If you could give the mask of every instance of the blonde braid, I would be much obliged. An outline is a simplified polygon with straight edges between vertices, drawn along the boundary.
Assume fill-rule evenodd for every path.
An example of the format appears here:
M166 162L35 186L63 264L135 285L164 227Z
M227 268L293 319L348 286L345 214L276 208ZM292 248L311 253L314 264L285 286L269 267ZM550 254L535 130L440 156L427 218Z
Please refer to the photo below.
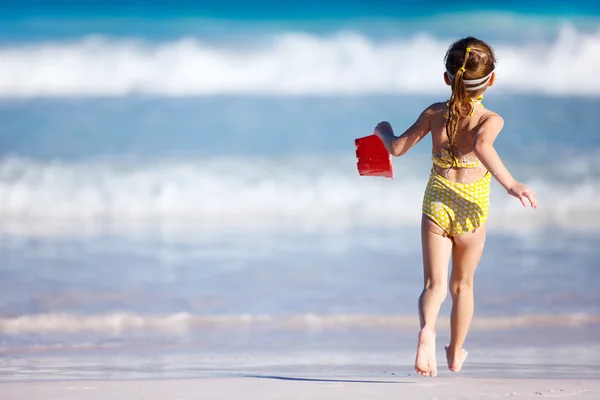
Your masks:
M455 152L455 139L458 129L458 122L461 116L463 116L463 109L467 99L469 98L466 89L465 85L463 80L467 62L471 49L470 47L467 47L465 53L462 65L456 73L452 81L452 96L447 104L448 108L448 117L446 123L446 131L449 141L448 145L449 149L449 153L453 161L454 166L457 162ZM472 103L470 106L473 107Z

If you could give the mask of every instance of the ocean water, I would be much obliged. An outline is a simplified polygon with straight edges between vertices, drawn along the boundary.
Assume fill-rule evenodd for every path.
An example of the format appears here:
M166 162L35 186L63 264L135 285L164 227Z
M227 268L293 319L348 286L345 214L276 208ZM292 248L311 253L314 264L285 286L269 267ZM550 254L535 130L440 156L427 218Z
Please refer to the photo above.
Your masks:
M421 198L431 166L429 138L394 162L395 180L357 176L353 139L370 134L378 121L389 120L399 134L430 104L449 97L442 79L444 52L454 39L467 35L478 36L492 44L498 56L497 83L485 94L484 105L502 114L506 124L495 146L514 176L537 191L540 209L525 209L494 182L486 248L476 276L476 314L468 345L482 351L473 361L483 363L485 354L506 363L543 363L560 377L559 354L571 354L577 377L599 364L600 192L600 9L596 1L505 3L474 9L471 2L427 2L305 2L301 5L241 2L101 2L1 1L0 34L0 380L112 377L196 376L240 369L317 364L335 368L356 363L409 369L416 330L416 301L422 286L419 227ZM447 338L448 303L440 316L440 338ZM545 349L559 349L553 359Z

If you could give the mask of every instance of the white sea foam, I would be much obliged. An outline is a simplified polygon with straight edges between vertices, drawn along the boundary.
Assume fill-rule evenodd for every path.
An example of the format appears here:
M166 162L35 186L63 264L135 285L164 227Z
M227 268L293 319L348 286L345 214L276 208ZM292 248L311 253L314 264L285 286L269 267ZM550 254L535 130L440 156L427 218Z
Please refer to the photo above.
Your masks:
M393 315L349 314L331 315L301 314L285 316L254 315L250 314L201 316L187 313L160 315L147 315L123 312L85 316L72 314L58 313L27 315L0 318L0 334L25 334L99 332L108 332L119 334L134 330L164 331L183 335L191 330L223 328L235 330L247 326L260 326L268 328L303 330L325 330L349 327L377 328L390 327L413 329L417 320L417 316L401 315ZM522 328L583 326L600 322L600 316L585 314L558 314L552 315L534 314L502 317L479 317L473 324L473 329L480 330L513 329Z
M6 159L0 162L0 216L3 230L9 230L17 224L22 229L31 230L38 229L46 223L64 228L69 224L79 228L107 224L123 225L148 223L179 224L201 230L238 229L338 230L359 227L392 227L418 224L420 220L420 205L429 170L427 166L409 166L405 160L395 180L372 177L359 177L352 159L343 161L323 158L302 160L208 159L122 163L107 161L88 161L76 163L41 162L24 159ZM584 167L577 177L572 171L568 179L546 178L525 182L535 188L541 206L536 210L523 208L519 201L507 195L498 184L493 186L489 229L514 228L517 220L519 231L551 226L600 230L600 204L597 200L600 189L600 181Z
M383 42L372 40L356 32L343 32L327 37L294 32L281 32L268 41L257 42L250 45L241 41L236 45L217 45L191 37L169 42L151 43L133 39L112 39L100 37L88 37L70 42L45 42L0 46L0 97L74 96L120 96L137 93L164 96L181 96L237 93L244 94L309 95L393 93L437 93L447 90L441 78L444 54L450 42L424 34L402 39L392 38ZM565 25L555 42L491 43L499 56L497 90L520 93L538 93L554 95L600 95L600 82L596 75L600 68L600 33L583 33Z

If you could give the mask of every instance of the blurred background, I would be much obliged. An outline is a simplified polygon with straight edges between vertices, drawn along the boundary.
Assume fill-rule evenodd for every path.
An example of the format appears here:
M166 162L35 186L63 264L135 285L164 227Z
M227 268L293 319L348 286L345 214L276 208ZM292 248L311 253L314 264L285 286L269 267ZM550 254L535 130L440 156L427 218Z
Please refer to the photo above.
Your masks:
M416 303L422 284L419 226L421 200L431 165L429 137L404 157L394 160L395 180L357 176L354 139L371 134L378 121L388 120L400 135L427 105L450 97L443 79L445 51L454 40L472 34L492 45L498 57L496 85L486 92L483 105L503 115L506 125L495 146L514 176L537 191L540 209L525 209L494 182L486 248L476 279L477 308L472 343L507 345L556 345L570 340L598 345L600 315L599 272L600 191L600 3L596 1L426 1L231 1L0 0L0 355L1 379L137 374L199 374L198 359L215 369L206 355L342 349L386 352L375 364L413 361L392 355L412 351L417 328ZM543 337L510 335L502 329L548 329L556 329ZM448 312L446 303L439 326L443 331Z

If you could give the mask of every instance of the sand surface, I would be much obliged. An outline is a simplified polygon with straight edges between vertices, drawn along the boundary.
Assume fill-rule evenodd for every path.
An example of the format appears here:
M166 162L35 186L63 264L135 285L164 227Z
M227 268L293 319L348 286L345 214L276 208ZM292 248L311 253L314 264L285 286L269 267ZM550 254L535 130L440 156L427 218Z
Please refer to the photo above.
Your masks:
M168 379L144 380L110 380L33 382L0 382L0 400L86 400L134 400L169 400L214 399L231 400L235 399L256 400L369 399L383 400L388 399L429 399L542 398L555 398L600 399L600 380L588 379L583 380L491 378L438 377L434 379L416 377L364 378L330 378L256 375L251 376L224 378Z

